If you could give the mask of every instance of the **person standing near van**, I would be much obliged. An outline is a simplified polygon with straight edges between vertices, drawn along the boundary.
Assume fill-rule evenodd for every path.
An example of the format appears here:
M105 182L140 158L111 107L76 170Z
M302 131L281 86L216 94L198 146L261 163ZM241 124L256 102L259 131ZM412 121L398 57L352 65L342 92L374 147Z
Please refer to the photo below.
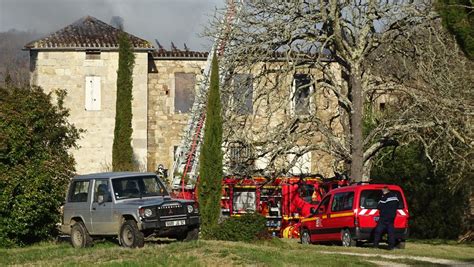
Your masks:
M379 242L384 231L386 231L388 236L388 242L390 250L395 247L395 236L394 221L396 216L397 210L399 204L399 200L396 194L390 191L386 185L382 190L383 194L378 204L377 208L379 211L379 220L376 228L374 234L374 247L378 247Z

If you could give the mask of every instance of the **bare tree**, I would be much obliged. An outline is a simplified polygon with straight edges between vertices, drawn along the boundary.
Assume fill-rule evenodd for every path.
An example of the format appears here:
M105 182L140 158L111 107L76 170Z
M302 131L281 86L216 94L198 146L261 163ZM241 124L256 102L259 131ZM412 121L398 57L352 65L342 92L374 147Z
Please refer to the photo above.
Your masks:
M472 123L474 112L474 62L468 60L457 45L452 35L445 31L438 19L425 24L414 27L393 39L390 47L386 49L381 49L372 55L371 61L378 67L376 75L384 78L385 84L384 92L397 96L397 102L390 106L391 111L376 115L384 118L376 122L371 132L370 138L386 138L397 139L402 145L415 141L423 144L426 156L439 168L450 174L453 188L473 185L472 165L474 140ZM380 89L376 86L369 91L369 95L376 95Z
M369 174L371 160L381 149L417 140L425 144L427 155L439 155L442 149L450 150L450 160L462 158L467 164L466 154L457 153L463 149L472 150L472 136L466 121L472 121L472 93L466 98L466 91L472 89L472 82L454 80L450 65L465 64L458 56L454 58L460 62L448 62L438 57L445 54L433 54L437 48L457 55L457 51L445 46L443 40L437 40L442 47L435 48L420 43L416 32L420 30L437 31L431 26L435 17L430 1L309 1L248 1L239 7L235 23L225 36L227 44L221 66L227 73L223 88L225 141L229 144L235 142L246 143L237 149L230 145L230 154L243 151L244 160L234 166L236 170L250 170L241 167L253 165L259 159L265 158L265 170L277 175L291 173L299 159L311 151L319 160L328 162L327 157L332 157L333 171L348 170L353 180L360 181ZM250 74L252 87L239 85L236 76ZM250 110L242 111L242 107L247 105L249 97L252 103ZM209 33L220 27L219 22L215 22ZM437 72L443 75L431 79ZM424 35L434 38L440 38L432 34Z

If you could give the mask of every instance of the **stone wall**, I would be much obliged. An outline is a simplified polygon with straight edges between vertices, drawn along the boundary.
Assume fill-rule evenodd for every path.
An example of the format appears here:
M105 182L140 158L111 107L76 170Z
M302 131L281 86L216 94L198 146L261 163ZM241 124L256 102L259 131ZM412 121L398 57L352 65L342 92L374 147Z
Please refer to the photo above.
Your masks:
M192 73L196 74L196 81L200 80L202 76L200 71L204 68L205 60L156 60L150 60L150 64L154 67L149 67L148 82L148 162L147 168L150 172L156 170L158 164L163 164L165 168L172 170L174 158L174 147L179 146L183 135L183 131L188 122L188 113L180 113L176 112L174 107L175 89L175 73ZM198 86L194 87L197 91Z
M195 73L197 82L200 78L201 70L204 67L205 61L198 61L175 59L177 60L155 60L150 60L148 79L149 92L148 97L148 170L152 171L156 170L158 164L163 164L165 168L171 169L173 165L175 147L180 145L181 140L183 136L183 131L188 122L188 114L181 114L175 111L174 107L175 89L175 73ZM284 108L280 108L269 121L264 118L268 113L266 109L276 107L268 107L263 103L254 103L254 107L259 107L253 111L256 116L248 119L249 125L252 125L252 129L244 129L249 132L266 132L266 126L277 125L283 120L286 120L293 115L287 113L290 107ZM310 157L311 165L308 171L312 173L320 173L326 176L333 176L333 170L334 160L332 156L321 151L312 151ZM318 109L318 113L320 118L325 121L332 117L337 106L337 99L332 95L323 95L318 93L312 105L320 107L324 106L326 109ZM280 93L285 94L289 94L292 84L292 77L287 77L278 84ZM335 125L336 131L342 135L342 125ZM317 135L313 142L319 142L323 141L322 135ZM315 77L322 76L319 71L315 70L310 73ZM254 90L258 90L254 84ZM259 131L257 128L264 127ZM289 101L291 96L287 95ZM256 140L259 138L254 136Z
M111 170L113 141L115 120L116 86L118 63L118 52L101 52L100 59L92 60L86 60L85 51L51 51L32 51L31 74L31 83L40 86L48 93L58 89L66 89L68 93L64 105L70 109L70 122L85 131L78 142L79 148L72 151L76 161L76 169L79 174ZM136 54L133 76L133 96L132 109L133 115L132 124L133 130L132 141L135 157L142 170L146 168L147 160L147 56L147 52L140 52ZM85 111L85 81L87 76L100 76L101 107L99 111Z
M243 119L238 115L232 115L232 111L227 111L228 122L235 124L241 120L240 126L235 127L231 125L224 126L224 128L233 128L232 141L243 141L243 143L251 144L252 149L262 152L270 150L276 147L276 143L271 143L282 125L297 118L302 121L316 115L319 121L332 129L332 132L344 139L344 132L340 119L334 119L334 115L337 113L338 103L336 96L331 92L316 87L309 101L309 110L307 114L296 114L293 97L293 75L281 75L276 71L263 77L258 76L262 69L268 70L272 69L279 70L281 63L276 62L263 65L256 65L255 70L250 71L259 79L253 81L253 114ZM299 158L297 162L288 172L296 174L302 173L321 174L327 177L334 176L335 157L321 149L311 151ZM305 147L326 142L323 135L315 131L314 125L300 123L299 128L313 127L308 135L302 135L300 139L294 141L294 147L298 146ZM293 157L289 155L284 155L276 158L274 168L279 171L287 169ZM322 72L317 69L298 69L297 74L309 74L315 80L323 79ZM254 162L255 169L263 169L267 164L269 159L261 158ZM335 63L329 67L336 73L340 73L340 69ZM245 69L241 73L249 73Z

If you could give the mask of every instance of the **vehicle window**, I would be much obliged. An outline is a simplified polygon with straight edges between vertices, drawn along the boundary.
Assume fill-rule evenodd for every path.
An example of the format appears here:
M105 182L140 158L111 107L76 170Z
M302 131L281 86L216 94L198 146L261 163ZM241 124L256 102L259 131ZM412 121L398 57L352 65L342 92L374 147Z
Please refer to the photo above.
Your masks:
M332 204L331 211L343 211L352 210L354 197L354 192L345 192L341 193L334 194L334 198Z
M382 195L382 191L380 190L364 190L361 192L360 201L360 207L366 209L377 209L378 203ZM404 208L404 204L403 199L400 192L398 191L391 191L396 194L398 199L399 199L399 204L398 209L402 209Z
M68 201L71 202L87 202L88 197L89 181L75 181L71 186L70 195L69 193Z
M117 178L112 180L112 185L114 190L115 198L117 199L138 198L156 196L164 196L168 194L164 186L159 179L155 176L146 176L144 177L133 177Z
M314 185L308 184L303 184L298 187L299 195L305 202L311 203L312 201L313 194L315 190Z
M233 195L233 210L239 213L242 212L254 212L256 209L256 192L254 191L243 190L235 189Z
M319 209L324 206L325 206L326 210L328 208L329 204L329 203L331 196L329 196L331 195L327 196L323 199L318 207L318 211L319 213Z
M99 195L102 195L104 199L103 201L106 202L110 202L112 201L110 192L108 184L108 180L97 180L95 181L94 192L94 202L99 202L98 199L99 199Z

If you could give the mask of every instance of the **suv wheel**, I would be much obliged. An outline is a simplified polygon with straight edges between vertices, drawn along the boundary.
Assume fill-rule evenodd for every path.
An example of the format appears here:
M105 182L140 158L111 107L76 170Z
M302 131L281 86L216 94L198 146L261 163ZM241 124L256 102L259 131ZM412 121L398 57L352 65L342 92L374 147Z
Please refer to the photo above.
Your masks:
M190 242L188 241L198 240L199 234L199 228L195 228L190 230L186 232L185 232L177 238L179 241Z
M301 240L301 244L311 244L310 236L309 231L305 229L306 230L302 230L300 240Z
M357 244L356 240L353 240L349 230L347 229L341 231L341 236L342 246L346 247L350 247L358 245Z
M81 222L76 222L72 227L70 237L71 243L74 248L83 248L92 246L93 241L83 223Z
M135 221L131 220L126 220L123 224L120 230L120 242L123 247L131 248L142 247L144 246L144 237L143 233L139 231L138 227Z
M399 240L396 245L396 248L401 249L405 249L405 240Z

